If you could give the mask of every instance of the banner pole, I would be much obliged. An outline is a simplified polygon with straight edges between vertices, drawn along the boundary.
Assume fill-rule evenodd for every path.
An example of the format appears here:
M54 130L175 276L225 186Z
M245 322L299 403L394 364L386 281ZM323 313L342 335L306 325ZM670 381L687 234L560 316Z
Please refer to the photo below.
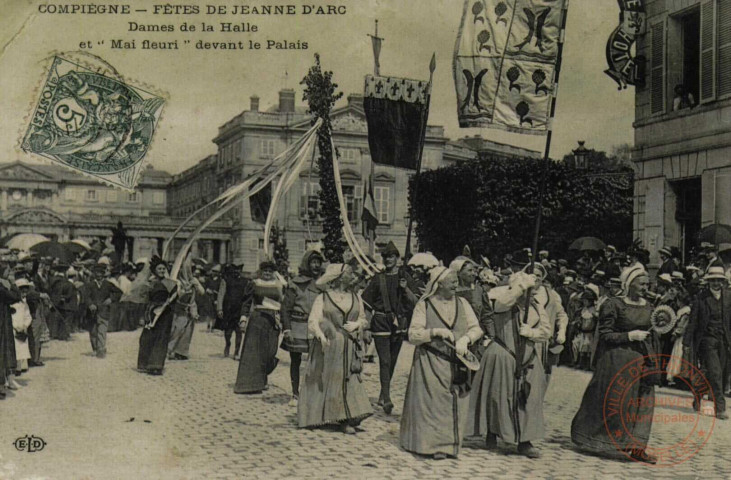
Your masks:
M436 66L435 52L433 55L429 65L430 70L429 87L429 92L426 99L426 103L421 124L421 135L419 149L419 156L414 181L412 200L415 201L417 197L419 177L421 169L423 152L425 142L430 104L433 76ZM413 214L409 211L409 218L405 251L404 258L406 261L411 255L411 237L413 225ZM411 205L409 205L410 211L411 209Z
M532 248L530 253L529 273L533 274L535 270L535 257L537 253L544 200L550 163L550 149L552 137L553 121L555 114L565 35L565 29L569 0L565 0L562 10L561 24L557 52L556 65L554 71L553 93L547 127L547 133L543 161L543 171L540 182L539 191L538 211L536 215ZM525 381L526 371L521 364L525 356L526 342L519 334L519 329L515 327L516 339L516 367L514 377L514 413L516 432L516 442L521 443L521 434L519 422L519 411L522 407L519 400L523 385ZM526 291L522 323L527 324L533 291L532 287Z
M371 195L375 196L375 194L372 190L374 186L374 177L375 165L371 157L370 168L370 176L368 182L368 192L366 192L367 197L365 198L364 202L368 200ZM368 237L368 248L369 254L371 258L375 259L375 229L373 230L367 229ZM378 215L377 211L373 212Z

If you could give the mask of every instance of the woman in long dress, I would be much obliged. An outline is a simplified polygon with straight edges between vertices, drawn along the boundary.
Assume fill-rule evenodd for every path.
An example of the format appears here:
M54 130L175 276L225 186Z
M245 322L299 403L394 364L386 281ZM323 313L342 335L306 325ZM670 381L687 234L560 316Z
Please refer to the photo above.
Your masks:
M532 441L540 439L544 436L543 400L546 387L546 377L537 343L548 340L551 334L550 320L543 306L531 296L526 323L524 323L527 290L535 285L535 276L520 272L510 277L510 285L493 288L488 295L493 307L494 336L484 352L479 370L473 382L470 398L469 418L467 431L468 435L485 435L487 448L492 450L497 448L497 437L507 443L518 444L517 452L530 458L539 458L540 452L532 445ZM521 358L520 363L516 363L516 357Z
M140 337L137 370L153 375L162 375L163 370L167 356L173 317L173 310L170 305L174 300L168 301L177 290L177 283L173 280L166 277L168 273L166 264L160 258L153 258L151 262L154 275L150 288L148 297L149 301L146 312L146 324ZM160 315L153 326L152 323L157 315Z
M196 321L198 320L199 316L197 305L197 298L204 295L205 291L198 279L193 276L191 267L188 263L183 266L184 278L179 281L179 295L175 302L173 309L173 321L168 349L168 359L173 360L186 360L191 356L189 352Z
M234 392L238 394L258 393L268 389L268 375L274 371L278 362L276 356L281 328L279 316L285 283L282 278L275 274L276 264L271 261L265 261L260 264L260 278L253 280L253 303L246 328Z
M21 300L11 306L15 310L12 314L12 323L15 334L15 347L17 364L16 369L16 377L29 369L29 361L31 357L28 341L28 330L32 323L32 318L30 308L27 301L27 296L32 285L27 279L21 278L15 282L21 294Z
M361 377L363 354L362 332L368 325L362 300L358 294L353 292L351 286L355 279L351 266L342 264L330 264L323 275L317 281L317 285L327 289L316 297L309 315L308 330L313 339L310 344L309 357L298 403L298 427L315 427L327 425L339 425L344 433L355 434L355 427L373 412Z
M430 278L425 295L416 304L408 333L410 342L416 346L406 391L405 401L401 420L400 437L401 445L405 450L424 455L433 455L435 459L444 459L448 455L456 457L459 453L466 428L469 393L468 387L469 373L455 354L466 355L470 345L482 337L483 333L475 314L468 300L455 294L459 283L457 271L436 266L430 273Z
M652 305L643 298L649 282L647 273L641 265L628 268L622 274L623 296L609 299L602 307L599 322L599 342L596 356L597 360L595 372L584 394L580 408L572 421L571 432L572 441L580 448L596 453L617 454L619 442L610 438L608 432L630 432L633 438L632 447L623 452L630 457L645 463L655 463L656 459L645 452L651 429L652 421L635 421L631 418L645 419L651 418L654 411L654 386L651 376L643 377L642 381L629 382L618 415L604 415L605 399L617 375L627 366L635 362L642 362L643 357L653 355L657 352L656 338L650 333Z

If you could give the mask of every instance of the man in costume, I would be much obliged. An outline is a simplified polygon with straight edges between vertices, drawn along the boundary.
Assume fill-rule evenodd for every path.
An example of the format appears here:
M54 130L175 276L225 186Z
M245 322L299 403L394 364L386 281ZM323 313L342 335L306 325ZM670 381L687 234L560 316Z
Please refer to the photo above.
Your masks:
M224 331L225 344L224 357L228 357L230 353L231 339L233 333L235 332L234 360L238 360L243 338L240 322L243 312L248 312L253 296L253 286L251 280L242 275L243 264L241 265L228 265L219 286L217 302L217 308L218 320L214 328Z
M299 397L300 371L302 354L308 352L307 328L309 315L314 301L321 291L316 285L316 281L322 272L323 257L317 250L310 250L304 254L299 268L298 275L289 280L284 296L281 312L281 318L283 333L282 348L290 353L290 375L292 387L292 398L290 402L290 406L296 406Z
M381 252L385 270L375 275L363 292L362 297L367 309L373 312L370 329L372 333L379 359L379 369L381 390L378 404L382 405L385 413L389 415L394 407L390 396L390 387L391 379L408 326L407 324L415 304L418 299L410 285L406 274L399 269L398 262L400 254L393 242L389 242Z

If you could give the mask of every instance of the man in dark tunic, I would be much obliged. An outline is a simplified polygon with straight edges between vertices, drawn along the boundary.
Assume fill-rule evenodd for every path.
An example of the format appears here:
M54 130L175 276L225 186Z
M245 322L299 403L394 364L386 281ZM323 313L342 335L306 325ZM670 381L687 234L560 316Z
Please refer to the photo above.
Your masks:
M300 376L300 370L302 354L308 352L307 328L309 314L315 299L322 290L314 284L321 273L323 258L319 251L311 250L304 254L297 276L293 277L289 282L285 292L281 310L281 318L284 336L281 347L291 353L290 374L292 389L292 396L291 405L296 406L299 394Z
M224 357L228 357L230 353L231 337L235 331L235 339L234 360L238 360L243 338L240 323L241 316L248 313L253 296L253 286L251 280L242 275L243 265L229 265L224 273L223 278L219 287L217 303L217 312L219 319L216 324L216 328L224 331L225 344Z
M362 297L366 308L373 313L370 329L374 340L379 359L379 367L381 390L378 404L382 405L385 413L389 415L394 407L390 397L390 383L402 344L415 303L418 299L409 286L409 280L405 272L401 271L398 265L400 254L393 242L389 242L387 246L381 251L385 270L375 275L363 292Z
M731 351L731 291L728 287L723 267L717 266L711 266L704 277L709 288L700 292L691 305L690 319L683 340L684 349L693 349L685 352L689 359L691 351L699 358L706 378L710 384L715 402L715 412L717 418L724 420L729 418L726 412L726 403L723 390L723 371ZM700 399L696 398L694 402L695 409L700 407Z

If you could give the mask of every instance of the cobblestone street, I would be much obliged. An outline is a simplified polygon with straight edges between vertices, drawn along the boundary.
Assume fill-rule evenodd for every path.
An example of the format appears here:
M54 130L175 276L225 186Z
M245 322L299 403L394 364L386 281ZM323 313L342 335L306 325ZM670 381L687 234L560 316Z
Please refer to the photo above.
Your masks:
M330 430L301 430L296 427L296 409L288 406L289 396L288 354L279 350L280 363L270 380L271 389L257 396L234 395L233 388L238 363L222 357L223 339L219 333L207 334L199 324L193 338L190 361L168 362L164 377L145 376L135 371L139 331L108 334L109 355L103 361L90 356L87 336L77 333L71 342L54 342L43 351L47 366L33 369L19 378L22 388L0 403L0 479L85 479L314 478L433 479L456 478L630 478L634 480L649 478L731 478L731 463L726 450L731 441L729 422L717 421L710 440L696 457L671 469L649 467L625 461L587 456L571 448L570 423L591 375L563 368L556 369L546 399L546 438L537 444L543 457L535 461L516 455L513 447L502 445L499 453L483 450L481 440L469 440L459 459L436 461L411 455L398 447L399 418L413 347L404 346L394 384L395 409L391 417L380 411L363 423L363 431L352 437ZM658 446L675 443L688 433L681 426L654 426L650 445ZM27 435L42 437L47 444L41 452L18 452L13 444L16 438ZM377 365L366 363L364 379L372 402L378 397ZM662 390L661 395L688 395L682 392Z

